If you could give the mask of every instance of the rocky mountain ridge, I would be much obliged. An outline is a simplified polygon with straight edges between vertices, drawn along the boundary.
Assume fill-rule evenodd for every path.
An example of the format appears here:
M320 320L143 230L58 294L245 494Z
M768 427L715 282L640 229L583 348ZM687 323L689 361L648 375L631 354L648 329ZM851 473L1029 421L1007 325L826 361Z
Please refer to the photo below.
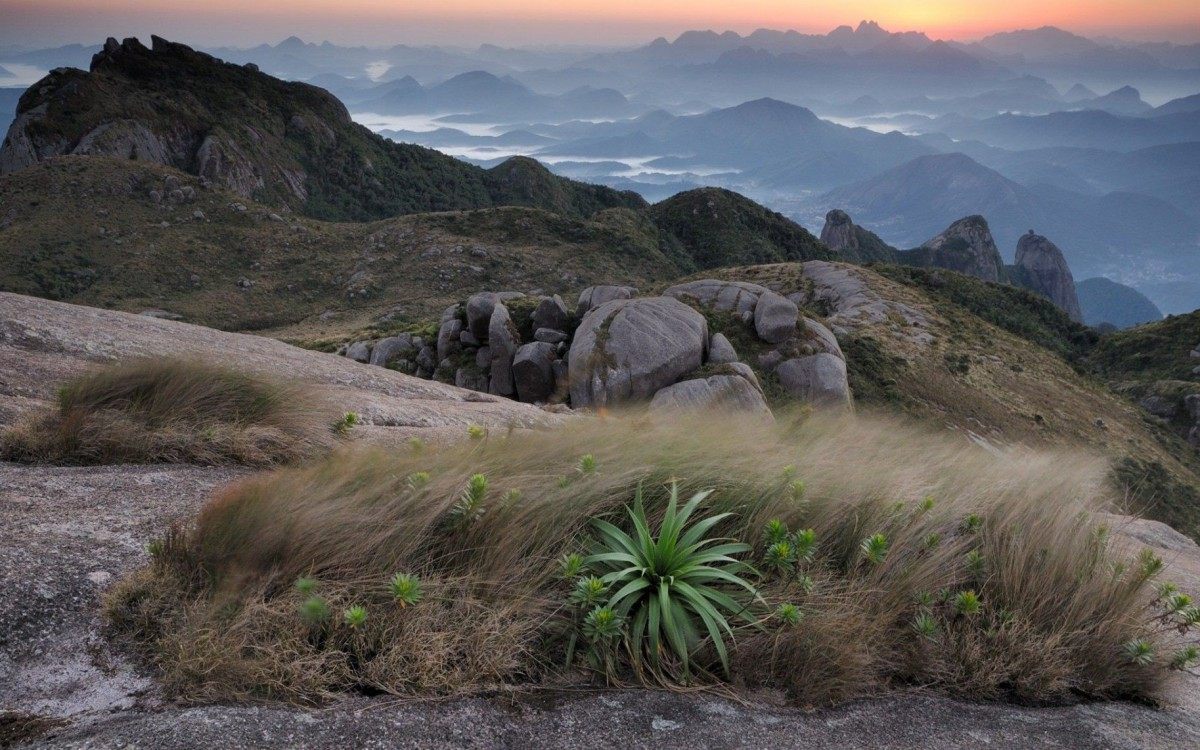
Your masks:
M531 160L517 160L486 171L430 149L388 141L352 121L344 105L328 92L309 84L281 81L259 72L256 67L229 64L180 44L154 37L150 49L134 38L108 41L94 57L89 71L57 68L22 95L16 117L0 150L0 174L11 173L62 154L104 155L148 161L181 169L241 195L319 218L369 220L409 213L517 205L540 207L584 218L607 207L645 207L639 196L556 177Z
M869 230L855 224L847 212L835 208L827 214L821 238L829 249L853 258L866 256L876 261L951 270L994 283L1009 283L1028 289L1048 298L1077 322L1082 322L1082 314L1073 277L1063 254L1053 242L1031 230L1018 241L1014 265L1005 265L984 217L976 215L960 219L920 246L910 250L900 250L890 246Z

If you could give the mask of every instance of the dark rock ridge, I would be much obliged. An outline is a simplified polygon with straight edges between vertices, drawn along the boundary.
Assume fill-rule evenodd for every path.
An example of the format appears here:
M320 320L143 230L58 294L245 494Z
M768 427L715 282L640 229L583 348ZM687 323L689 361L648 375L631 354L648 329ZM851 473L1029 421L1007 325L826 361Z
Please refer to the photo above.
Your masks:
M59 155L103 155L149 161L181 169L248 198L287 207L317 218L370 220L414 212L483 208L498 205L534 206L573 216L588 216L602 209L616 207L643 208L647 204L638 195L556 177L533 159L514 159L487 171L424 147L390 142L352 121L345 107L329 92L308 84L280 81L251 67L232 64L154 36L149 49L134 37L119 43L110 38L92 60L89 71L60 67L32 86L19 100L17 115L0 150L0 174L7 174Z
M840 209L833 209L827 213L820 239L831 251L864 262L876 261L887 262L897 262L897 250L886 243L872 232L854 224L849 214Z
M1005 266L985 219L977 214L960 219L920 247L910 250L899 250L889 245L872 232L856 225L844 210L835 209L828 212L820 240L834 252L878 261L925 267L944 268L995 283L1008 283L1028 289L1048 298L1075 322L1084 320L1073 277L1062 253L1054 243L1031 230L1018 241L1015 265Z
M983 280L997 283L1007 280L1003 261L984 216L972 215L956 221L945 230L928 240L919 247L902 253L902 260L913 265L943 268L974 276Z
M1062 253L1054 243L1031 230L1018 241L1014 266L1011 272L1012 279L1015 283L1045 296L1066 312L1073 322L1082 322L1083 318L1073 277Z

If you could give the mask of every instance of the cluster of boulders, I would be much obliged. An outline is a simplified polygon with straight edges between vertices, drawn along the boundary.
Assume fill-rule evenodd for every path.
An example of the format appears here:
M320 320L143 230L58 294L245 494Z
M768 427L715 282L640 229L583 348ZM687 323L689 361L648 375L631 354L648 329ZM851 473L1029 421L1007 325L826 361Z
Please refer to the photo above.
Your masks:
M185 184L177 177L173 175L169 175L164 178L161 186L151 188L148 193L149 198L156 204L166 203L178 205L192 201L196 194L195 190L191 185Z
M444 310L435 341L409 334L350 344L341 352L352 359L530 403L563 403L575 408L601 408L640 402L653 410L722 408L771 415L756 372L771 373L786 395L800 402L850 404L845 359L834 335L823 324L799 314L802 292L786 297L757 284L709 279L671 286L660 296L638 298L636 289L624 286L594 286L581 291L573 314L558 295L531 298L517 292L482 292ZM739 353L726 334L711 331L706 312L727 313L749 351ZM742 359L752 356L755 368Z
M849 404L851 400L845 358L833 333L821 323L800 314L799 305L805 302L806 293L797 291L784 296L760 285L743 282L715 280L699 280L669 287L663 294L668 297L690 301L711 311L735 313L754 334L755 362L761 372L773 373L787 396L799 402L830 404ZM710 362L738 362L738 354L724 335L715 334L710 351Z

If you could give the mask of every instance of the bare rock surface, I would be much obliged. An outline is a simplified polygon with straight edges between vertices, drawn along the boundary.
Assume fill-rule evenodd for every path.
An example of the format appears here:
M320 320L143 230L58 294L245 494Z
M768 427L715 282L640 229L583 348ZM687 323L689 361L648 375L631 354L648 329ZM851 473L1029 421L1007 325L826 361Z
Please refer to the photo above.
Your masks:
M368 425L393 428L462 430L468 424L528 427L555 424L560 418L530 406L364 364L343 357L301 349L270 338L219 331L185 323L68 304L0 292L0 401L16 400L23 410L51 398L60 382L98 363L125 361L139 357L178 357L220 362L244 370L277 377L295 378L314 385L320 393L347 411L357 411Z
M657 391L702 365L708 341L707 321L698 311L669 296L632 299L616 299L592 309L584 318L576 332L570 351L569 363L571 403L574 407L609 406L624 402L647 400Z
M672 410L706 412L734 411L765 416L768 420L772 419L772 413L751 373L749 379L740 374L719 374L707 377L684 380L659 390L651 400L649 406L651 410Z
M928 316L916 307L884 298L870 288L869 284L862 278L861 271L850 265L825 261L809 261L802 264L804 276L813 284L811 290L794 295L797 299L821 304L829 310L826 321L835 333L851 331L865 325L885 323L891 320L904 321L904 335L917 344L924 346L931 342Z
M1020 238L1016 249L1014 281L1048 298L1064 311L1074 322L1082 322L1082 314L1072 273L1060 249L1048 239L1031 231Z

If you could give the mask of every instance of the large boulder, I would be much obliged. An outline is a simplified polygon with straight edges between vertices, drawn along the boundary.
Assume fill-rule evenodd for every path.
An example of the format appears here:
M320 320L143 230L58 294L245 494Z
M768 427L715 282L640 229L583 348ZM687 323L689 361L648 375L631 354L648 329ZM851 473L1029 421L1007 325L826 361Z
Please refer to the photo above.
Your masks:
M709 348L708 363L721 364L737 362L739 358L735 349L727 337L719 333L714 333L711 338Z
M1031 231L1020 238L1017 246L1013 278L1014 282L1048 298L1065 312L1074 322L1082 322L1082 314L1072 274L1060 249L1048 239Z
M437 340L437 355L439 360L451 357L461 349L461 335L463 331L463 322L455 317L443 322L439 329Z
M479 342L488 339L489 326L496 303L523 297L523 294L516 292L481 292L471 296L466 303L467 329Z
M636 296L638 291L636 288L628 286L598 285L585 288L579 295L576 314L581 317L590 311L610 301L622 299L630 299Z
M652 411L733 411L771 416L771 412L758 388L740 374L718 374L712 376L681 381L659 390L652 398L649 407Z
M566 331L569 323L569 313L563 301L559 295L554 295L550 297L543 297L531 315L534 330L545 328L560 331Z
M512 374L518 399L523 402L530 403L546 401L555 391L553 364L556 358L556 346L549 343L537 341L522 345L517 351L512 362Z
M375 343L370 355L369 363L378 366L385 366L398 359L415 351L412 334L403 333L396 336L382 339Z
M659 390L702 365L708 338L707 321L698 311L675 299L666 297L613 300L591 310L584 318L577 330L569 354L569 376L572 407L601 406L648 399Z
M358 341L350 344L346 351L345 356L358 362L365 363L369 363L371 356L372 346L372 342L368 341Z
M767 290L759 298L754 310L754 324L757 335L766 342L776 344L783 342L795 334L798 317L798 309L795 303L780 295Z
M818 404L847 404L851 401L845 361L833 354L823 352L817 354L786 360L777 366L774 371L784 389L794 398L801 401Z
M836 337L825 325L806 317L802 319L804 324L804 333L809 340L815 343L817 347L844 360L845 358Z
M767 288L753 283L712 279L703 279L670 286L663 292L665 296L681 299L692 299L706 307L719 311L729 311L736 312L748 318L753 313L761 295L768 292Z
M516 326L512 320L507 308L502 302L496 301L494 305L487 333L488 344L490 348L491 360L489 390L493 394L511 397L515 396L515 387L512 374L512 363L520 344L520 337Z

